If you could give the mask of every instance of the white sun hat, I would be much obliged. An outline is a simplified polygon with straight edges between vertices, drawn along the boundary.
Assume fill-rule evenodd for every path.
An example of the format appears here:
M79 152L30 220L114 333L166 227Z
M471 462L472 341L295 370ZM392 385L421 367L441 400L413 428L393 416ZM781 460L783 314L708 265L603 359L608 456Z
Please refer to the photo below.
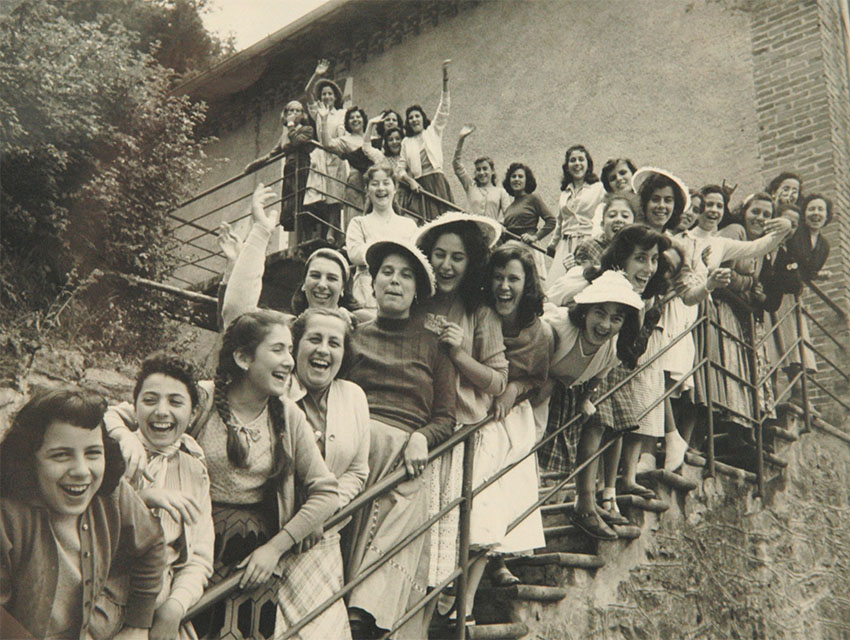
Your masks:
M366 250L365 257L370 273L374 276L386 256L393 252L397 252L412 258L414 267L417 272L417 293L420 299L428 298L434 295L436 291L436 279L432 266L424 254L419 248L408 241L384 240L378 240L369 244ZM422 291L423 285L428 287L428 291Z
M655 167L641 167L632 175L632 187L635 193L640 193L640 189L648 178L654 174L660 174L670 179L676 186L680 192L684 203L683 212L690 208L690 195L689 190L683 181L671 173L663 169Z
M450 211L444 213L430 222L424 225L419 229L415 238L415 244L421 247L424 242L426 237L436 230L443 226L460 222L474 223L479 228L485 239L486 243L490 249L497 243L503 232L503 227L499 222L489 217L469 214L458 211Z
M613 270L607 270L597 277L593 282L574 297L574 303L579 304L596 304L610 302L621 303L641 311L644 307L644 302L639 294L635 292L633 286L621 272Z

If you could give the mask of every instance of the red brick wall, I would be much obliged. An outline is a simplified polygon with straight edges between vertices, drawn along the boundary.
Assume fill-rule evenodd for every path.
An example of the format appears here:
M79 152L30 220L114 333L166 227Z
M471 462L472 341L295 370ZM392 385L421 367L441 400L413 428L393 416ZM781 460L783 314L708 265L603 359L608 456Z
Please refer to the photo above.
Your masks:
M762 177L766 183L781 170L791 170L801 174L806 192L821 192L834 200L834 218L825 233L832 250L826 266L834 273L831 279L818 283L831 299L849 312L848 287L850 280L850 105L845 45L838 0L772 0L753 5L751 25L753 68ZM804 297L814 314L846 346L850 344L845 326L836 314L811 292ZM817 380L833 392L846 397L848 388L842 377L822 363ZM847 368L848 357L815 327L813 335L815 345L832 359ZM847 412L828 400L823 392L816 390L816 404L827 406L827 416L840 425Z

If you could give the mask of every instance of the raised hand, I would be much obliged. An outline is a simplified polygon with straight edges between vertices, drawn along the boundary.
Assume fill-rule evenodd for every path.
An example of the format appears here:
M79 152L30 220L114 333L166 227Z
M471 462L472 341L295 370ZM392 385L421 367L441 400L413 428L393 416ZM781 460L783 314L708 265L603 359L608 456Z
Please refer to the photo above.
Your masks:
M266 211L265 208L268 203L276 199L277 195L270 187L265 187L263 183L259 183L253 193L251 207L252 219L254 223L270 231L274 229L279 222L280 216L280 212L277 210Z
M228 262L232 263L236 261L241 250L243 242L233 230L231 225L227 222L223 221L218 228L217 241L218 245Z
M461 129L459 135L461 138L465 138L474 132L476 128L474 124L465 124Z
M320 75L324 75L329 69L330 65L330 61L327 59L320 59L317 64L315 71L315 74Z
M709 274L706 283L706 289L710 292L715 290L715 289L728 286L731 281L731 269L727 268L714 268Z

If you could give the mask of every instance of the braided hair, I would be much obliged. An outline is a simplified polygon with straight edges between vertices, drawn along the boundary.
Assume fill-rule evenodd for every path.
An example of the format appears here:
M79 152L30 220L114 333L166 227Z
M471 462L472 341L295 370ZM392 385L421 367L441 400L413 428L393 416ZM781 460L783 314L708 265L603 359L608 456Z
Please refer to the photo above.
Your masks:
M246 373L239 367L234 357L237 351L254 356L257 348L276 324L289 328L290 317L280 312L271 310L259 310L244 314L230 324L224 334L214 381L213 404L220 418L227 428L227 455L230 462L238 468L248 467L249 444L240 433L229 406L228 391L231 385L240 381ZM278 396L269 396L268 406L273 432L272 452L273 460L272 478L287 470L292 471L292 465L282 446L282 437L286 428L283 403Z

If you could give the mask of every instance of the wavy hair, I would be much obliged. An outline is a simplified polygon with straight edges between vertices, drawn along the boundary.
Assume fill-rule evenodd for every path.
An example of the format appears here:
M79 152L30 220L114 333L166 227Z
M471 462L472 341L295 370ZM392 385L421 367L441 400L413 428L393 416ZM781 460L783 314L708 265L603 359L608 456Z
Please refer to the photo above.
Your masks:
M493 291L493 281L495 268L503 268L512 260L518 260L523 268L525 279L522 297L518 309L517 320L520 327L524 328L530 325L535 319L543 314L543 302L545 298L539 279L531 252L520 242L511 240L498 247L491 255L485 276L485 300L492 308L496 308L496 300Z
M477 167L478 164L483 163L487 163L491 170L491 184L496 187L497 183L495 168L495 164L493 160L490 156L481 156L474 160L473 166Z
M831 199L819 193L813 193L805 196L800 202L799 208L800 220L800 226L805 226L805 211L808 204L815 200L819 199L824 201L826 208L826 213L824 226L831 221L833 214L833 203Z
M712 194L720 194L723 202L723 215L721 220L729 215L730 213L728 198L728 193L720 185L710 184L702 187L698 193L702 200L704 210L707 195Z
M422 107L417 104L407 107L405 114L404 129L405 135L409 137L416 135L412 130L410 124L410 114L414 111L418 111L421 113L423 121L423 131L429 127L431 123L431 121Z
M143 361L136 376L136 381L133 392L133 401L136 402L146 379L155 374L161 374L179 381L185 385L189 394L193 409L198 406L199 396L199 391L197 383L197 369L192 363L184 359L163 353L154 353Z
M516 196L510 185L510 178L513 173L519 169L523 169L526 177L526 184L524 192L526 194L533 193L537 187L537 181L530 167L520 162L515 162L509 166L502 184L508 194L512 196Z
M799 187L798 192L797 202L800 202L803 197L803 182L799 175L795 173L787 171L783 171L772 179L767 186L766 191L772 198L776 193L784 180L792 179L798 182Z
M633 175L637 170L637 169L632 160L627 158L612 158L605 162L600 173L600 179L606 192L611 193L614 191L610 184L611 173L615 170L616 166L621 163L625 163L632 173Z
M228 459L235 467L244 468L248 466L248 445L239 433L239 427L234 420L227 396L230 387L244 378L245 373L238 365L234 357L238 351L253 356L259 346L274 326L279 325L289 329L290 317L280 312L271 310L259 310L241 315L229 325L223 335L218 364L215 375L213 403L220 418L227 428L227 442L226 446ZM286 429L283 404L279 397L271 396L267 399L273 432L272 444L273 450L273 477L292 470L292 466L282 447L282 438Z
M466 312L471 313L484 298L484 290L487 283L486 279L487 267L490 256L490 250L484 235L475 222L461 220L440 226L425 235L418 244L420 248L430 261L431 254L439 238L452 232L460 237L467 255L467 267L457 289Z
M349 133L353 133L349 121L351 115L356 112L360 113L363 121L363 130L365 131L366 125L367 127L368 117L366 113L363 109L358 106L352 106L346 110L344 118L344 126L345 130Z
M616 349L619 359L626 364L631 362L635 344L640 332L640 316L638 310L622 303L624 315L624 322L618 333ZM577 304L569 309L568 316L573 325L577 327L582 331L586 329L586 321L589 311L599 303L587 303L585 304Z
M0 444L0 497L29 501L41 496L36 474L36 452L42 447L47 430L54 422L64 422L86 430L100 430L103 439L105 462L104 476L96 495L109 496L117 486L125 470L125 465L118 444L107 435L102 421L107 405L102 397L76 388L62 388L36 394L18 411L8 431Z
M667 275L671 270L672 266L664 255L665 251L671 247L671 240L664 235L643 224L632 224L625 227L619 231L601 257L599 266L590 265L585 269L584 276L590 282L607 270L624 270L629 259L637 248L649 250L654 246L658 246L658 266L656 272L647 284L641 296L645 300L657 295L663 295L668 289Z
M585 183L590 184L598 182L599 178L593 171L593 161L587 149L580 144L570 146L565 153L564 160L562 167L561 191L565 190L567 186L573 183L573 178L570 173L568 167L569 157L573 152L578 151L583 153L587 162L587 168L584 177Z
M392 126L386 129L383 120L377 123L376 128L377 134L383 139L385 138L387 131L395 129L401 130L404 124L404 119L398 112L392 109L383 110L383 115L385 116L391 113L396 116L398 124L397 126Z
M293 343L293 357L297 359L300 343L305 334L309 320L316 316L323 316L336 318L343 321L344 327L344 354L337 377L347 371L354 355L352 338L354 327L354 322L347 311L340 309L310 308L299 315L292 323L291 328Z
M674 206L672 214L670 218L665 225L664 229L674 229L678 227L685 205L685 198L678 184L666 175L659 173L652 173L641 186L639 194L642 213L646 216L647 206L654 192L669 186L672 189L674 198Z

